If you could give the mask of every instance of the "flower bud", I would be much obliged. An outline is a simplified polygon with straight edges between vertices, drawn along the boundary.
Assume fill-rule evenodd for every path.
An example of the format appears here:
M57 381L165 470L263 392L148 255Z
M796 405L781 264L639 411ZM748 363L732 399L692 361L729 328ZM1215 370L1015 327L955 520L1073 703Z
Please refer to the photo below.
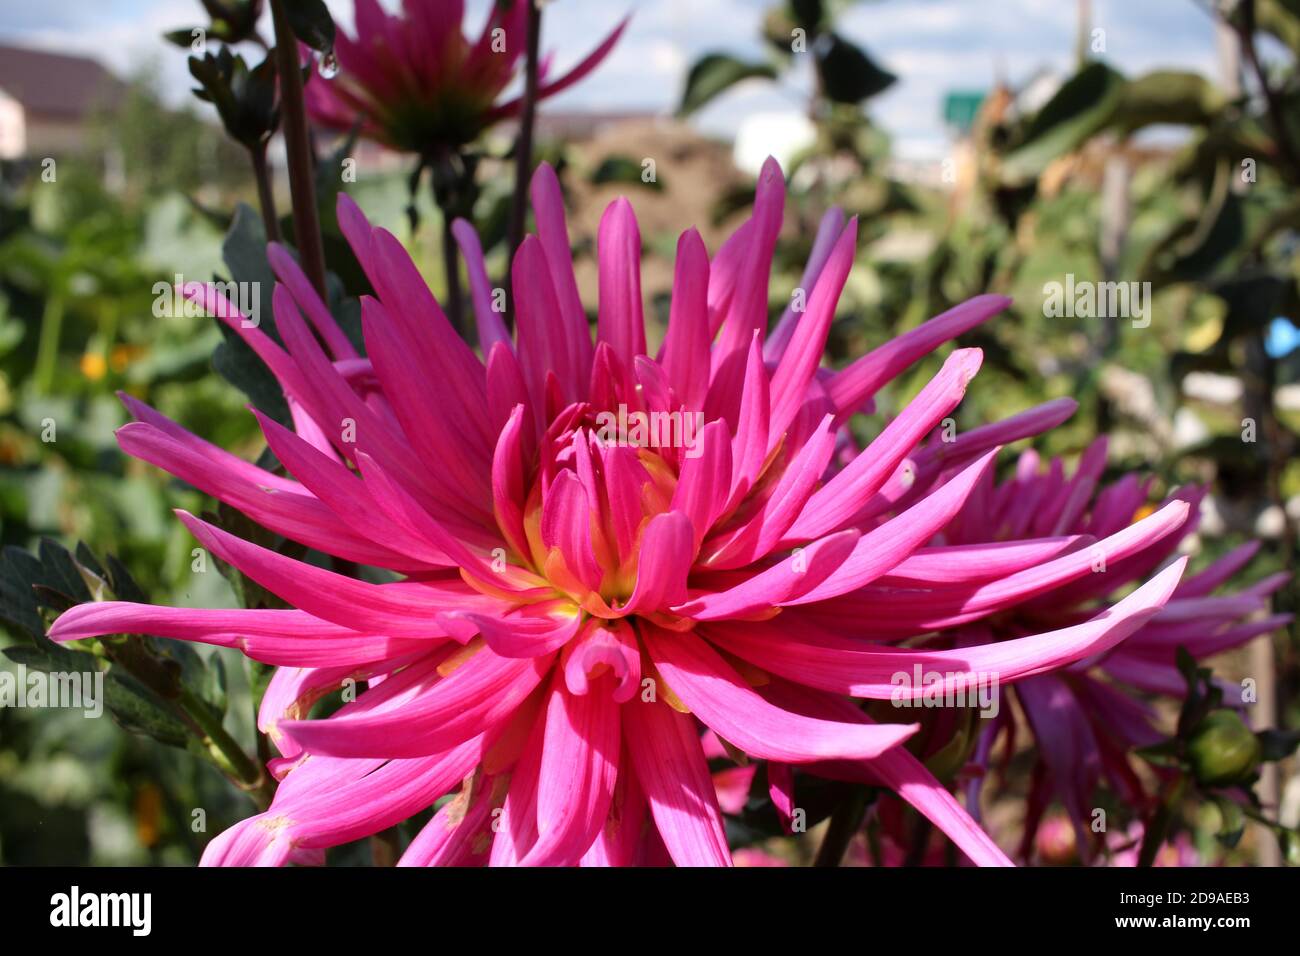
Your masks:
M1193 732L1188 749L1189 760L1198 782L1212 786L1221 786L1242 783L1254 773L1259 763L1261 752L1260 741L1235 711L1220 708L1205 717Z

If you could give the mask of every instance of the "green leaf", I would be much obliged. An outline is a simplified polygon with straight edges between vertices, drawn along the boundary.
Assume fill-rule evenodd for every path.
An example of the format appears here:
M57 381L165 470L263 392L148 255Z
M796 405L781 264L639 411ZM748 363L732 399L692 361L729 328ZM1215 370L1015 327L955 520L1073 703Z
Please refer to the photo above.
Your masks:
M44 635L45 629L32 588L41 578L41 564L35 557L15 546L6 546L0 554L0 619L33 639L38 639Z
M897 79L894 74L881 68L858 46L834 33L821 35L814 44L813 49L824 95L833 102L854 104L878 94L892 85Z
M623 155L612 155L606 157L589 177L592 184L622 184L640 186L656 191L660 191L664 188L657 178L648 181L643 178L643 166L637 159Z
M109 673L105 685L105 705L116 722L127 731L147 736L171 746L186 748L190 736L185 726L174 714L165 702L133 678L115 670Z
M1236 846L1244 832L1245 826L1245 815L1241 806L1228 796L1222 795L1214 795L1210 798L1218 810L1221 818L1221 825L1216 837L1225 847L1232 848Z
M267 259L265 231L258 214L249 206L241 203L237 208L228 233L222 245L222 254L233 281L253 283L258 295L260 329L277 340L271 304L275 281ZM223 320L214 319L224 339L213 355L213 366L220 375L249 397L258 409L282 424L289 425L291 420L282 389L275 377L248 345Z
M1257 734L1261 744L1261 759L1265 761L1278 761L1288 758L1300 745L1300 731L1286 731L1269 729L1261 731Z
M687 116L697 111L717 96L741 81L754 78L776 79L776 72L770 64L746 62L727 54L711 53L704 56L695 62L688 75L682 100L678 110L678 116Z
M1124 87L1113 118L1113 124L1124 135L1148 125L1159 124L1206 125L1223 109L1228 100L1220 89L1198 74L1184 71L1164 70L1150 73L1128 82Z
M74 604L85 603L93 599L88 587L72 556L65 548L48 538L41 538L39 545L39 554L43 571L41 583L52 590L68 597Z
M1086 66L1065 83L1029 123L1017 147L1005 156L1002 166L1003 180L1009 185L1021 185L1038 176L1051 161L1076 149L1110 121L1123 95L1126 82L1121 75L1103 63L1093 62Z
M811 33L819 29L825 17L825 12L823 0L788 0L788 7L791 16L796 23Z
M335 34L335 25L323 0L284 0L285 13L294 34L300 41L315 50L325 52L332 50Z

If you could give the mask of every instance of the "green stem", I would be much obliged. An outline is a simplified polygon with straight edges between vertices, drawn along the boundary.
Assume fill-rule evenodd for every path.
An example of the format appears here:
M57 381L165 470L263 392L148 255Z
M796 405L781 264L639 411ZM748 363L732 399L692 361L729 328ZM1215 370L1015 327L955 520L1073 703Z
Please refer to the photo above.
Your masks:
M827 830L818 849L813 865L817 867L839 867L849 845L864 821L868 800L868 789L860 786L852 786L832 813Z
M222 772L239 787L249 793L263 810L268 806L274 793L274 784L258 764L247 755L239 744L225 729L220 718L191 690L180 681L179 667L174 661L161 659L151 652L139 637L128 637L102 644L106 657L115 665L121 667L174 708L182 721L198 739L205 753Z
M541 10L536 0L518 0L528 3L527 38L524 93L520 114L520 124L515 150L515 186L510 227L507 269L513 261L515 253L523 241L528 203L528 190L532 172L533 138L539 82L539 45Z
M324 252L314 190L314 159L309 138L303 92L303 82L296 40L285 11L285 0L270 0L276 40L277 73L280 87L280 100L290 184L295 241L304 271L323 300L326 296Z
M1186 778L1180 774L1177 778L1166 787L1162 800L1146 826L1137 864L1140 867L1149 867L1153 865L1156 856L1166 839L1175 814L1175 808L1181 800L1186 787Z
M187 687L182 684L175 702L188 720L197 728L202 745L219 768L242 789L249 792L263 809L269 805L273 787L261 769L225 729L220 719Z
M280 242L279 226L274 201L269 167L267 163L266 144L260 144L250 149L250 157L255 176L258 194L260 211L263 220L266 237L269 242Z
M38 348L35 365L34 386L36 393L40 395L48 394L52 385L57 358L64 312L64 302L61 294L56 288L47 297L42 315Z

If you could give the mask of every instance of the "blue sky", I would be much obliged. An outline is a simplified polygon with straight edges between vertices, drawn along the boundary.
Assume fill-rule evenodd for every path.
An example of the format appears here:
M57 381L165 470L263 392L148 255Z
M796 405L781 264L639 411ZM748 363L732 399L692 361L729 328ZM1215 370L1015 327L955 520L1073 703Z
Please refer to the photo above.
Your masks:
M912 156L938 155L946 139L940 117L943 94L952 89L986 89L999 72L1014 83L1042 67L1069 70L1077 22L1075 0L868 0L850 6L840 19L842 30L901 78L899 84L873 102L872 115L892 134L901 152ZM760 55L759 21L772 0L553 0L546 6L543 48L554 52L559 69L579 58L629 9L635 13L628 34L597 75L551 103L565 109L672 109L691 61L715 48L749 56ZM202 22L198 0L0 0L0 39L93 54L120 71L156 58L166 85L181 97L190 84L182 53L159 39L162 32ZM1128 75L1163 66L1214 72L1216 63L1212 22L1193 0L1093 0L1093 27L1105 30L1106 60ZM753 113L801 110L808 83L807 71L799 71L782 89L757 83L737 90L705 111L696 122L708 132L727 134ZM351 26L351 0L326 0L341 24ZM469 0L470 21L477 31L487 0ZM401 0L380 0L393 9Z

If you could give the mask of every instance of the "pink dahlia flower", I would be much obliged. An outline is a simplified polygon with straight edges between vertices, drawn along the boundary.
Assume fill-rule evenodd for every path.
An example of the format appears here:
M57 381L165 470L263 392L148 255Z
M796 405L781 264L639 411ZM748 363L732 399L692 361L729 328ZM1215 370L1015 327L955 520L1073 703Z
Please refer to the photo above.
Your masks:
M1111 484L1100 484L1108 452L1104 436L1091 444L1069 478L1059 457L1043 468L1033 450L1022 453L1014 475L997 484L989 472L982 476L959 514L932 543L954 555L969 549L981 553L996 541L1011 554L1029 540L1056 543L1060 555L1027 573L1033 585L1010 613L995 614L995 596L1008 586L1005 580L986 585L951 577L939 586L891 575L857 597L885 614L842 629L861 638L888 640L928 630L940 631L936 646L996 646L1048 628L1066 628L1087 622L1112 604L1113 596L1168 562L1197 528L1204 488L1183 488L1169 495L1158 513L1146 518L1151 481L1128 473ZM1283 572L1228 593L1214 594L1249 563L1260 545L1251 541L1177 584L1168 603L1119 645L1085 657L1060 670L1016 683L1013 693L1038 746L1021 852L1027 856L1045 810L1054 798L1062 803L1075 829L1075 842L1087 858L1099 847L1089 838L1097 786L1104 780L1124 805L1142 811L1150 802L1127 754L1133 749L1165 739L1145 698L1155 694L1181 698L1187 690L1174 658L1180 645L1198 660L1234 648L1287 624L1291 615L1269 615L1269 598L1289 577ZM982 733L975 752L975 766L984 767L999 735L1006 734L1008 756L1014 748L1016 724L1010 708L1004 708ZM1161 515L1180 515L1158 539L1143 530ZM977 815L981 773L968 783L967 804ZM936 439L919 459L943 459L946 447ZM924 480L912 487L911 496L925 493Z
M981 865L1009 860L903 744L918 725L872 721L851 698L889 700L914 664L941 671L950 689L992 669L1007 683L1102 654L1148 622L1172 595L1183 567L1179 561L1114 605L1059 629L943 651L868 646L855 631L914 631L975 586L981 613L1004 609L1090 574L1060 539L957 547L931 545L987 476L999 444L1049 427L1072 409L1061 402L968 433L928 467L922 495L909 455L962 398L982 359L979 350L961 348L862 453L840 449L839 426L915 360L1006 307L1006 298L980 296L883 345L835 374L818 369L825 340L855 253L856 223L829 216L804 279L808 305L764 344L770 266L784 207L784 177L771 160L760 175L753 215L711 258L695 230L680 237L667 338L656 356L648 355L639 274L640 236L628 201L612 202L598 229L599 305L595 344L576 287L558 179L543 165L531 185L538 235L526 238L512 264L518 327L512 337L488 305L489 289L470 229L462 223L484 359L458 338L400 243L340 196L339 223L378 296L362 300L367 357L359 357L286 250L270 247L278 344L203 285L187 289L242 336L280 380L294 416L293 431L258 413L268 444L293 477L266 472L192 435L139 401L125 399L138 420L119 430L121 447L239 509L272 532L338 558L398 572L393 583L359 581L250 543L183 512L179 516L204 546L292 605L292 610L196 610L111 602L73 607L51 629L58 641L131 631L233 647L278 667L258 721L283 754L270 768L281 781L271 807L211 841L204 863L269 864L318 859L322 849L380 832L457 791L405 851L403 864L728 864L731 858L700 734L707 727L729 748L776 764L891 787ZM1116 563L1183 527L1188 506L1178 501L1097 543ZM310 719L310 704L349 678L367 681L366 690L326 719ZM904 581L936 595L921 608L897 600Z
M526 48L528 0L489 3L488 19L477 39L469 40L462 32L464 0L403 0L403 15L385 14L377 0L355 0L355 39L338 29L334 49L338 64L337 76L305 86L306 101L313 120L326 127L347 132L360 120L363 134L398 150L424 154L436 147L453 148L473 141L483 129L518 112L521 99L497 100L515 77ZM561 92L594 70L611 51L625 25L625 20L573 69L559 77L548 77L547 60L540 63L539 100Z

